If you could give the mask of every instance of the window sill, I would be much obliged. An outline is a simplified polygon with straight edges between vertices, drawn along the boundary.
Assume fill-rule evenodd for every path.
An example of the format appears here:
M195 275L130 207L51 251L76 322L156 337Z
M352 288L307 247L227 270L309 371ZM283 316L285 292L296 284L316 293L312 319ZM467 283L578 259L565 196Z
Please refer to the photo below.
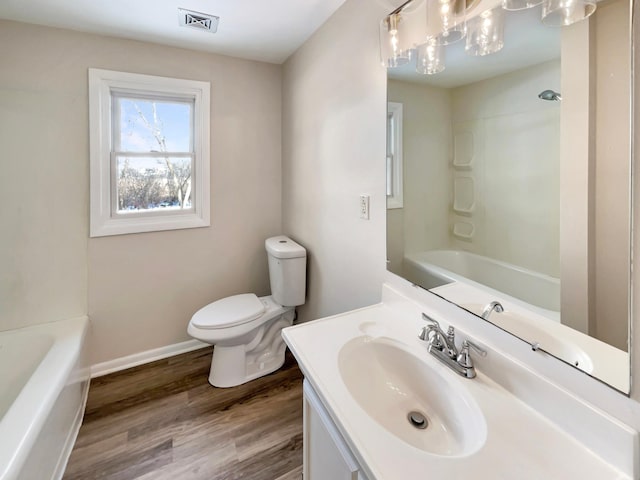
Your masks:
M92 222L90 232L90 237L96 237L160 231L206 227L210 226L209 218L204 218L195 213L191 214L142 217L130 218L111 218L98 222Z

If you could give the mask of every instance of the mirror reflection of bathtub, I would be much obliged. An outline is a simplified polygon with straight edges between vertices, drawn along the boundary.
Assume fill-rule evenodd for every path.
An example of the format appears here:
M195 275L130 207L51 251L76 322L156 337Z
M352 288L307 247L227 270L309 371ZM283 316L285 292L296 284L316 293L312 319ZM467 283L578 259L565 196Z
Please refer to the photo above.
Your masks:
M406 278L414 283L430 289L455 281L464 281L495 296L492 300L502 298L531 310L556 322L560 322L560 283L559 279L501 261L464 251L448 250L434 250L405 255L403 268Z
M485 306L493 301L498 301L504 306L504 313L492 312L488 319L491 323L523 339L543 351L551 354L622 391L628 390L629 380L629 366L627 353L560 323L560 283L559 279L504 262L464 251L448 250L434 250L404 255L403 264L403 276L410 281L429 289L433 293L480 316Z

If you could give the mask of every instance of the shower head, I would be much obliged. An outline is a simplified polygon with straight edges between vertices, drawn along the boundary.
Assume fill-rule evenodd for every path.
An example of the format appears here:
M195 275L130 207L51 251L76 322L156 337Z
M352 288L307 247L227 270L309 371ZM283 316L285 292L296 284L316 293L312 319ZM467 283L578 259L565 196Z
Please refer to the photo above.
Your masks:
M545 90L538 94L538 98L548 101L560 101L563 99L562 98L561 94L552 90Z

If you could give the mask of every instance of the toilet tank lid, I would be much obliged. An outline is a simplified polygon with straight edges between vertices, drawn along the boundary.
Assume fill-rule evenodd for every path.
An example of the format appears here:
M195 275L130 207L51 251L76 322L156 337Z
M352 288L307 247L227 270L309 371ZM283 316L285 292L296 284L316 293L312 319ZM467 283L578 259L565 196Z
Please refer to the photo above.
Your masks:
M216 301L202 308L194 314L191 321L194 326L204 329L212 329L229 327L242 324L255 319L262 315L266 309L264 304L254 293L230 296Z
M269 254L277 258L297 258L306 256L306 249L291 239L283 235L269 238L265 241L266 250Z

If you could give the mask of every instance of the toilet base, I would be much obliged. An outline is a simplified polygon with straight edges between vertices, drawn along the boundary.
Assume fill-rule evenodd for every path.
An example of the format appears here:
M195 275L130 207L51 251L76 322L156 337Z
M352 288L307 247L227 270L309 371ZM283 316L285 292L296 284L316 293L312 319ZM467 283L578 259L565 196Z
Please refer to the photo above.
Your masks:
M291 309L258 329L254 338L247 344L232 346L214 345L211 368L208 382L215 387L226 388L240 385L278 370L284 364L286 345L281 335L282 328L292 325L295 312Z

